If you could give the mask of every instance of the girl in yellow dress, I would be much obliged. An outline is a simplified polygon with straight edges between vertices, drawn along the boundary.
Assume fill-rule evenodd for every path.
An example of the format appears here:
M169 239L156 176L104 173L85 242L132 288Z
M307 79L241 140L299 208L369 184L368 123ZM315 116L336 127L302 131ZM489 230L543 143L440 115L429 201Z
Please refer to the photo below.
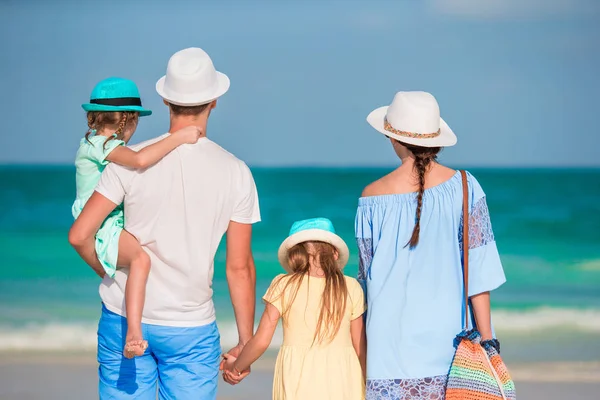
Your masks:
M364 400L364 375L366 360L366 342L362 315L365 311L364 293L357 280L343 275L342 271L348 260L349 250L344 241L336 234L332 222L324 218L315 218L294 223L289 236L282 244L279 250L279 260L287 273L276 277L263 298L266 305L256 334L245 346L237 359L225 354L224 379L235 385L248 374L250 367L267 349L273 337L279 318L283 320L284 340L276 361L273 389L273 400Z

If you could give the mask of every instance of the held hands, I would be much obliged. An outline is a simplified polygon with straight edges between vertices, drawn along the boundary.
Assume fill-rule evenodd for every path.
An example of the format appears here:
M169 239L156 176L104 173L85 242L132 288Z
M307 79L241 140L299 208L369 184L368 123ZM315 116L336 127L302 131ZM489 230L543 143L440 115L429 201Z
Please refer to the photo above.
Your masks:
M174 133L181 141L181 143L190 144L195 144L203 134L202 130L195 126L189 126L179 130Z
M238 371L235 367L235 362L238 358L225 354L222 362L223 380L231 385L235 385L241 382L250 372L249 370L242 372Z
M241 352L242 346L238 345L223 355L223 360L222 360L219 368L223 373L223 377L224 381L232 385L235 385L239 383L246 377L250 374L251 371L249 367L246 371L238 371L235 367L235 362L237 358Z

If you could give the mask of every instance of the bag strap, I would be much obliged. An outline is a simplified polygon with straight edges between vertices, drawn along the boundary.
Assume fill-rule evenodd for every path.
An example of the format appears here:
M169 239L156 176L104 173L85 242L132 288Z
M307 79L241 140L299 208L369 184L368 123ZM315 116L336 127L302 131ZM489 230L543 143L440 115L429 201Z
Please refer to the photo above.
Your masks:
M468 330L469 310L468 281L468 274L469 270L468 266L469 240L469 217L468 194L468 184L466 172L461 170L463 194L463 256L463 274L464 296L465 313L464 330Z

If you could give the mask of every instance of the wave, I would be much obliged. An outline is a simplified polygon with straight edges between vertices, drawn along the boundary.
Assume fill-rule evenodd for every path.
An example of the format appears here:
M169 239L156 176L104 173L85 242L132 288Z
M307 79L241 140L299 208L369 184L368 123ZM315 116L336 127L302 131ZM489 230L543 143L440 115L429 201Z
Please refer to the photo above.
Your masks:
M0 325L0 351L56 351L60 352L83 351L93 351L96 347L96 338L97 322L33 324L17 327ZM528 335L532 332L550 329L563 329L567 331L583 333L600 333L600 309L539 308L527 311L496 310L493 314L495 330L502 334L521 334ZM237 343L238 337L235 322L231 320L218 321L223 349L232 347ZM282 332L279 326L269 348L276 349L282 344Z
M523 311L494 310L492 313L493 322L496 330L500 332L515 333L536 331L551 328L568 330L578 332L589 332L593 333L600 332L600 309L580 309L558 308L543 307L535 309Z
M97 323L54 323L41 325L37 324L32 324L19 327L12 327L4 325L0 325L0 351L70 351L91 350L95 349L97 343L96 339Z

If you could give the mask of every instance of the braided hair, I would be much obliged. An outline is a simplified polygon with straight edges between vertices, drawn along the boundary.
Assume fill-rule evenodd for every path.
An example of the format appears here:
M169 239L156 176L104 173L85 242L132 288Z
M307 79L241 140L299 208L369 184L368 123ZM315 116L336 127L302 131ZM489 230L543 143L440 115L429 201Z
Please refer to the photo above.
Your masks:
M108 142L115 139L123 140L125 130L129 121L133 121L136 112L100 112L94 111L87 113L88 130L85 135L86 140L89 142L89 137L94 134L99 130L101 130L107 125L113 125L119 123L115 134L107 138L104 144L104 148Z
M413 168L417 174L419 183L419 188L417 196L417 206L415 218L415 225L410 239L406 246L412 249L416 247L419 241L420 229L420 221L422 209L425 186L425 176L432 163L437 160L437 156L441 150L441 147L423 147L411 145L404 143L400 143L404 146L410 151L411 151L415 159Z

